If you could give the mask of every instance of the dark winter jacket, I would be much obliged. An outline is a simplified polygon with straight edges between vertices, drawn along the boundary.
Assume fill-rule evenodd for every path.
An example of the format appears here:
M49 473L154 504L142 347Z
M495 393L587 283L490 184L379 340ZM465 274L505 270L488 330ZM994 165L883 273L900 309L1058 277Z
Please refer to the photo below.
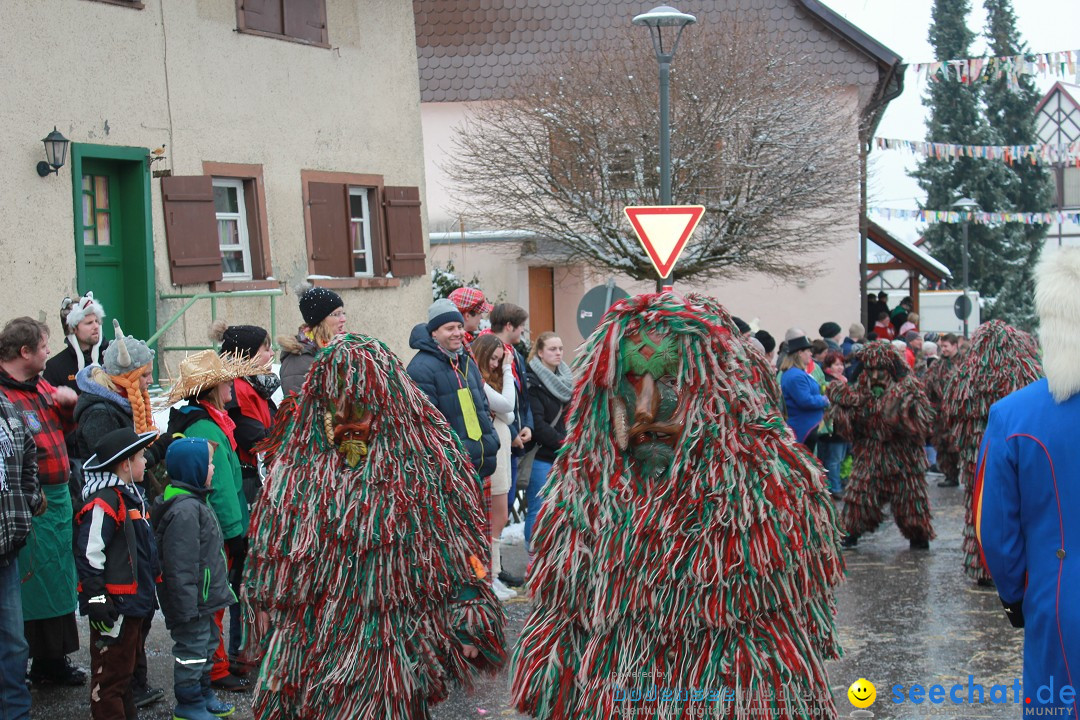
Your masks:
M528 371L529 398L534 422L532 445L537 449L536 458L542 461L553 462L558 451L563 445L566 435L566 405L552 394L543 384L531 367Z
M246 536L248 527L249 511L246 497L243 491L242 473L238 456L232 449L227 435L214 421L204 408L195 403L171 410L168 426L169 436L178 433L187 437L204 438L217 444L213 458L214 470L209 501L219 521L222 532L226 539Z
M127 427L135 427L130 402L123 396L92 380L90 376L91 368L87 367L77 374L80 395L73 414L76 425L75 433L77 453L76 457L84 460L89 458L94 452L93 448L100 439L110 432ZM164 457L168 444L168 437L161 437L144 450L148 468L157 465Z
M69 337L65 339L64 349L49 359L46 364L43 374L44 379L56 387L66 386L79 393L83 392L77 383L77 375L81 370L93 364L99 364L109 343L103 338L96 348L92 348L84 352L75 348L76 341ZM83 361L80 366L77 353L81 353Z
M414 327L410 339L410 346L418 351L406 368L409 376L447 420L463 444L480 478L488 477L495 471L499 440L492 421L481 374L474 360L465 352L454 362L431 337L423 323ZM466 430L465 421L458 394L459 390L468 387L481 431L479 439L470 439Z
M10 401L0 392L0 461L3 465L5 491L0 493L0 567L7 567L17 556L18 550L24 545L31 529L33 513L41 507L42 495L37 476L37 451L33 436L24 423L21 415Z
M225 409L236 425L234 436L237 443L237 452L243 466L254 464L255 459L252 449L267 436L277 409L276 403L257 386L244 377L234 381L232 399L225 405Z
M152 515L162 570L162 581L158 589L160 603L167 627L173 627L213 613L234 603L236 599L229 584L227 565L223 549L223 537L217 517L207 501L211 489L194 487L181 482L172 482L165 490L163 497L154 507Z
M112 472L87 472L83 491L84 505L76 515L77 529L75 560L79 578L79 600L81 613L88 614L87 600L106 593L122 615L134 617L152 616L157 607L155 587L159 574L158 553L142 493L136 485L126 483Z
M512 440L520 434L522 428L528 427L530 430L534 430L534 420L529 396L527 366L524 357L515 348L514 353L515 386L516 386L514 414L514 421L509 427ZM511 454L517 456L526 453L523 448L512 447Z
M284 396L295 393L299 393L306 379L308 371L318 351L317 345L303 334L298 334L294 337L279 337L278 342L282 349L280 357L280 370L281 388Z

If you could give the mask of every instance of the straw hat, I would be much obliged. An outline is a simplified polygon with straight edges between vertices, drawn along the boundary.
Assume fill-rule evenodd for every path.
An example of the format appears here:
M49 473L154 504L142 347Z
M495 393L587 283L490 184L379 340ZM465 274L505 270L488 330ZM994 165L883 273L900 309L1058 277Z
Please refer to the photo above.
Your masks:
M198 395L203 391L225 382L241 377L268 374L271 369L266 365L261 365L252 359L243 359L234 354L227 353L220 355L212 350L204 350L185 357L179 364L179 377L172 386L168 399L170 404L189 397Z

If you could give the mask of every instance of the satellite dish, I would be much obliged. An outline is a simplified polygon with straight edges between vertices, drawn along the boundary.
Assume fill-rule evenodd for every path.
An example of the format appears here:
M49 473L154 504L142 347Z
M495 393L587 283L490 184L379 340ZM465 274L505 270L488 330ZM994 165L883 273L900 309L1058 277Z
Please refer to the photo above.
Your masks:
M609 280L605 285L597 286L586 292L579 303L576 315L579 332L583 338L588 338L598 325L603 316L612 305L620 300L629 297L629 293L616 286L613 280Z

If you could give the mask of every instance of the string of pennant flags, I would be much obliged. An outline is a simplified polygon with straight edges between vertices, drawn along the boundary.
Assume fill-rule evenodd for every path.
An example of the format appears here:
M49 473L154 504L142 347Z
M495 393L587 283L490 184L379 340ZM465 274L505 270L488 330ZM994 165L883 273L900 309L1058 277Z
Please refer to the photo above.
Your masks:
M1049 164L1062 163L1080 166L1080 141L1067 144L1048 144L1044 143L1024 145L968 145L887 138L875 138L877 148L885 150L903 150L926 157L940 159L979 158L1005 161L1009 165L1020 162L1033 164Z
M1025 213L1009 212L1005 213L925 210L916 210L874 207L868 207L868 212L889 219L901 219L929 223L961 223L966 220L972 224L991 225L1006 223L1021 223L1027 225L1065 223L1080 223L1080 212L1059 212Z
M920 80L935 81L943 79L955 79L964 84L972 84L982 81L990 81L1003 76L1008 79L1010 86L1016 87L1021 76L1058 77L1071 79L1080 85L1080 50L1064 50L1044 53L1030 53L1021 55L981 58L967 58L909 64L908 68L916 74Z

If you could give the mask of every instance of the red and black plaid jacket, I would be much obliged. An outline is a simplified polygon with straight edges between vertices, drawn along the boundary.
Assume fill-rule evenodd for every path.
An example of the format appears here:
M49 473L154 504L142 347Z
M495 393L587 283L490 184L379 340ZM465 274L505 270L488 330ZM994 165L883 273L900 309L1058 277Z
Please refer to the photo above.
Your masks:
M69 461L65 439L65 434L73 429L72 408L63 408L53 398L55 388L39 376L27 382L19 382L0 368L0 389L15 407L27 427L32 433L37 446L38 477L41 484L67 484L69 475Z

